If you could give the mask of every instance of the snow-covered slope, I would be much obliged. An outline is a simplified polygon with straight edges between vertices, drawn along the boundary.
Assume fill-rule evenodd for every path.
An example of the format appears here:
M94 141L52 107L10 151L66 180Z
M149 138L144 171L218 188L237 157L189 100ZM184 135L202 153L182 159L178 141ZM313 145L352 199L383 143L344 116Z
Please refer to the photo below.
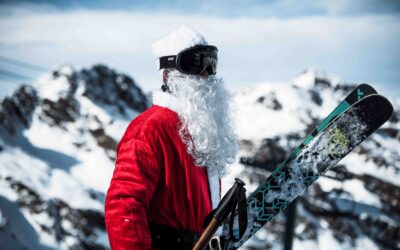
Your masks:
M37 80L38 89L28 86L21 86L13 95L2 100L0 108L0 211L1 215L0 232L0 249L19 249L25 247L31 249L99 249L108 248L108 241L105 231L103 207L105 194L113 171L116 146L131 119L145 109L149 104L148 99L130 77L116 72L102 65L98 65L77 72L71 66L63 66Z
M105 231L103 207L105 195L114 167L116 145L131 120L150 105L149 100L131 78L101 65L78 71L69 66L62 66L39 79L34 88L29 86L21 86L12 96L1 99L0 110L0 249L109 249ZM295 249L390 249L399 248L400 222L400 120L399 101L391 100L396 103L397 112L387 124L342 161L339 166L329 172L310 188L305 197L299 199ZM241 148L237 163L233 165L231 173L223 180L223 190L229 189L234 176L239 176L247 183L246 188L250 192L278 165L313 127L329 113L354 86L345 83L320 71L308 70L287 83L265 83L255 87L238 90L233 96ZM285 217L282 213L244 247L248 249L281 249Z
M329 171L312 186L305 195L298 200L296 235L294 249L395 249L400 247L400 117L398 100L392 100L395 105L396 113L386 124L339 163L337 167ZM277 167L311 130L334 109L337 105L355 86L344 82L323 72L310 69L288 83L267 83L238 91L233 97L237 112L238 133L241 141L241 151L236 168L225 180L230 183L234 176L239 176L248 183L247 188L250 192ZM276 219L267 224L266 228L245 245L249 249L282 249L283 242L285 215L281 213Z

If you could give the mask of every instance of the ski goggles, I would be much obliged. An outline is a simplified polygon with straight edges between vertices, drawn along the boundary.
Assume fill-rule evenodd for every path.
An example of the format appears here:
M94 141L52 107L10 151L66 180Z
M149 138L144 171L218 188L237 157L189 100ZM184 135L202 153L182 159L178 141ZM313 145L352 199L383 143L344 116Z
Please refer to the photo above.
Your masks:
M206 71L210 75L215 75L218 61L217 53L218 51L217 47L209 45L199 45L183 50L176 55L160 57L160 69L167 68L174 68L183 73L193 75L203 75Z

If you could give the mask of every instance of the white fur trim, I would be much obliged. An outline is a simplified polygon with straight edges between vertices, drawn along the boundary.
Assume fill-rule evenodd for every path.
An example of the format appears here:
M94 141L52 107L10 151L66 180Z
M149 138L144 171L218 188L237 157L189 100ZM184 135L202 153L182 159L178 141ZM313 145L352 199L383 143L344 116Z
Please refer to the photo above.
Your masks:
M220 180L218 174L213 174L215 175L208 175L209 186L211 195L212 207L214 209L217 207L220 201Z
M206 39L199 33L190 27L185 25L182 25L177 29L173 31L167 36L154 43L152 46L152 48L155 58L159 58L163 56L173 55L177 55L181 51L188 48L198 45L207 45Z
M168 108L177 113L178 113L179 108L179 104L177 98L170 94L164 92L158 91L157 91L153 93L153 104L156 105L163 107Z
M215 209L218 205L221 199L220 196L220 179L218 175L219 174L210 175L209 173L208 178L210 191L212 204L212 208ZM221 227L216 231L215 235L222 235L222 227Z

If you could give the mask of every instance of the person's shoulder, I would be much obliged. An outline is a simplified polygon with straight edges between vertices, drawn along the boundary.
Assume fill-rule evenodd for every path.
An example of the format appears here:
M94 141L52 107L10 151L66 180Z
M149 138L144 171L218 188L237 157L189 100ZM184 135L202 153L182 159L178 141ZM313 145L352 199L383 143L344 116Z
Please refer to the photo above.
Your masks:
M175 112L167 108L156 105L152 105L152 106L143 112L134 119L129 125L128 130L140 132L144 132L148 133L149 132L162 130L166 127L172 124L176 125L178 117Z

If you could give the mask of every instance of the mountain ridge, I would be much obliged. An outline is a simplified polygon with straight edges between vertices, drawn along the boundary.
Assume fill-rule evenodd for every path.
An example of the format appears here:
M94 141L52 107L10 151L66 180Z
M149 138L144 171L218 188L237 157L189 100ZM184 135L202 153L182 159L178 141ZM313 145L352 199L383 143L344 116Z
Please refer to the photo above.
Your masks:
M0 171L1 197L0 211L3 211L4 225L0 231L1 242L10 242L11 246L16 248L51 249L55 248L68 249L108 248L108 242L105 230L103 206L107 185L113 169L117 142L131 118L146 109L149 104L149 99L129 76L117 72L103 65L95 65L89 69L75 70L70 66L63 65L38 79L38 89L24 84L10 97L5 97L0 103L0 159L2 167ZM20 212L17 216L13 212L16 206Z
M76 70L69 65L63 65L38 79L36 88L26 85L17 89L14 94L0 100L0 241L17 249L109 249L105 230L103 208L105 195L114 166L116 146L130 121L152 104L150 99L133 79L104 65L95 65L87 69ZM400 234L400 214L397 208L400 204L400 115L398 101L394 99L396 111L391 120L310 188L304 197L299 198L298 215L294 249L318 249L327 245L333 249L353 248L386 249L400 248L400 243L396 236ZM235 120L240 141L240 151L237 162L231 167L231 173L223 179L223 190L229 189L234 177L239 176L246 182L249 194L288 154L338 103L355 86L321 71L310 69L286 83L264 84L232 92L233 109L237 111ZM245 249L280 249L284 227L285 216L282 212L242 248Z

